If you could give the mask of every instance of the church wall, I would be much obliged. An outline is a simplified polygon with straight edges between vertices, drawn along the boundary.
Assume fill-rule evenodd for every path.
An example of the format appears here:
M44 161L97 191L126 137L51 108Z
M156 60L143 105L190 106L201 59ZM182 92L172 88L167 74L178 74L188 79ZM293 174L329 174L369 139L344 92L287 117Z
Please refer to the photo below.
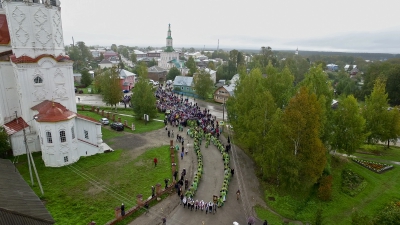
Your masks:
M46 166L53 167L58 167L66 165L71 164L79 160L79 157L77 149L78 143L76 133L75 123L76 119L75 118L67 121L62 121L54 123L41 122L39 125L40 140L42 151L42 158ZM65 141L62 141L61 135L61 131L65 131ZM75 137L72 139L72 132L71 128L73 128ZM51 133L51 141L48 136L47 137L47 132Z
M79 154L83 156L88 155L91 155L99 153L99 150L98 145L102 142L101 137L102 139L101 131L101 129L99 134L98 132L97 125L93 122L87 121L83 119L78 118L76 119L77 123L77 136L79 143ZM87 132L87 136L85 135L85 131ZM86 153L87 150L87 154Z
M21 4L21 2L13 2L3 1L3 8L5 8L10 35L13 52L17 57L24 55L34 58L43 54L48 54L56 56L65 54L64 47L63 33L61 19L60 8L55 6L47 7L42 4Z
M0 62L0 125L7 123L16 118L15 111L17 111L18 116L21 116L21 112L19 100L18 96L18 92L14 75L13 68L10 62Z
M14 64L14 71L17 83L17 87L21 97L22 114L24 119L29 120L34 117L34 112L29 109L45 100L55 101L60 103L71 111L76 112L75 96L73 82L72 63L58 63L52 59L47 57L39 60L38 63L28 63ZM34 79L41 79L41 83L34 81L38 81Z

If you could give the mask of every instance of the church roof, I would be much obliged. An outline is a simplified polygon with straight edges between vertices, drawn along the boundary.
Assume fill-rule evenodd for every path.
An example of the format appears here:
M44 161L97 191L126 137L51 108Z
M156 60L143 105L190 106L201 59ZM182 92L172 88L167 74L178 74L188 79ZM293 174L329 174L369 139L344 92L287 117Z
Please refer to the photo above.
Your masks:
M59 103L50 101L46 100L30 109L35 110L39 112L38 117L35 121L42 122L58 122L68 120L74 117L76 117L76 115L74 112L70 111L64 106Z
M99 121L97 121L94 119L90 117L82 115L83 114L76 114L77 116L77 118L85 120L92 122L94 122L100 124Z
M172 46L167 46L165 50L163 51L166 52L174 52L175 51Z
M11 135L18 132L27 127L29 127L29 125L25 122L23 118L19 117L20 118L14 119L14 120L3 125L3 126L5 130L8 135Z
M7 159L0 159L0 194L1 198L0 205L0 217L1 219L0 224L27 224L44 225L55 224L54 220L39 198L24 180L11 161Z

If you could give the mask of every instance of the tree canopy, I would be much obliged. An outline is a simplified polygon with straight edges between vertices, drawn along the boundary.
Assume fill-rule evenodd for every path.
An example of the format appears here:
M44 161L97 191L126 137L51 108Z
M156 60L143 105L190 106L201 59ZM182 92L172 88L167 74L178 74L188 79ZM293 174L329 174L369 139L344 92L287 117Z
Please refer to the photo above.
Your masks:
M147 67L145 63L140 63L136 71L138 76L138 81L135 85L131 99L133 110L135 114L137 119L143 119L143 115L145 114L149 115L150 119L156 118L157 113L156 106L155 108L156 103L156 99L154 95L154 91L152 86L148 82L148 76Z
M11 148L10 144L8 140L8 135L5 130L1 125L0 127L0 157L4 157L7 151Z
M81 84L82 84L86 87L92 84L93 79L92 79L91 75L87 70L83 70L81 73Z
M166 77L167 80L174 80L176 76L180 76L181 74L181 72L176 67L172 67L169 71Z
M100 83L103 100L106 104L113 106L117 109L116 105L121 101L123 94L120 85L119 70L115 67L110 67L112 68L108 68L98 75L96 76L100 76L97 78Z
M199 70L194 77L194 88L196 93L199 97L203 99L207 99L210 94L212 94L214 82L211 80L211 75L207 72L204 70Z
M197 66L195 62L193 57L190 56L187 62L186 61L186 65L189 70L189 75L192 76L193 76L194 72L195 74L197 70Z

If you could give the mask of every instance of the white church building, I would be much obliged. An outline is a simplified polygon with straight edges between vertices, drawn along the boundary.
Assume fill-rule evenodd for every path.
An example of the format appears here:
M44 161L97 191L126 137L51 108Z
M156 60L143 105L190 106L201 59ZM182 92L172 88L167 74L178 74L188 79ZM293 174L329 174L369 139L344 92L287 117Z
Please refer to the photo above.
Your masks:
M173 40L171 34L171 28L169 23L166 41L166 47L164 51L160 52L160 60L158 64L158 66L164 69L168 70L173 67L177 67L180 70L184 68L184 64L183 61L180 61L179 56L179 52L176 52L173 47Z
M88 156L101 153L110 148L102 141L101 124L93 119L77 114L74 88L73 71L73 63L65 53L62 27L60 1L56 0L1 0L0 9L0 126L4 127L8 135L14 156L22 155L28 152L42 152L42 158L46 166L53 167L59 167L74 163L82 156ZM26 134L26 146L24 140L24 129Z

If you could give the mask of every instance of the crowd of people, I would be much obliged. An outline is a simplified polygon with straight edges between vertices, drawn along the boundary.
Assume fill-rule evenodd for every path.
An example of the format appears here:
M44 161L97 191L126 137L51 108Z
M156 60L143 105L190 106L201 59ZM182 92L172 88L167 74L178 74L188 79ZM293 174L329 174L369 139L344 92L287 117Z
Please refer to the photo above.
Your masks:
M188 180L185 179L186 171L184 168L182 172L181 179L176 183L175 187L180 198L181 203L185 208L204 211L207 213L215 213L218 207L222 207L226 200L226 196L228 192L228 184L235 171L229 167L229 156L228 152L230 148L230 140L228 139L229 145L225 146L219 141L220 125L215 116L212 116L209 110L200 108L195 102L190 102L188 98L182 95L178 95L168 90L158 88L155 94L158 100L157 105L158 110L167 113L164 122L166 126L167 133L169 138L174 138L173 131L168 130L167 123L173 127L177 127L179 131L183 131L183 127L188 127L187 131L187 135L194 139L193 146L197 155L198 167L191 185L188 188ZM194 200L194 196L199 184L203 171L202 155L199 147L204 139L206 148L210 143L214 144L221 153L224 166L224 181L219 195L212 195L212 201ZM177 133L177 139L180 141L184 138ZM182 150L181 157L183 157L183 152L184 146L182 140ZM182 189L185 183L185 195Z

